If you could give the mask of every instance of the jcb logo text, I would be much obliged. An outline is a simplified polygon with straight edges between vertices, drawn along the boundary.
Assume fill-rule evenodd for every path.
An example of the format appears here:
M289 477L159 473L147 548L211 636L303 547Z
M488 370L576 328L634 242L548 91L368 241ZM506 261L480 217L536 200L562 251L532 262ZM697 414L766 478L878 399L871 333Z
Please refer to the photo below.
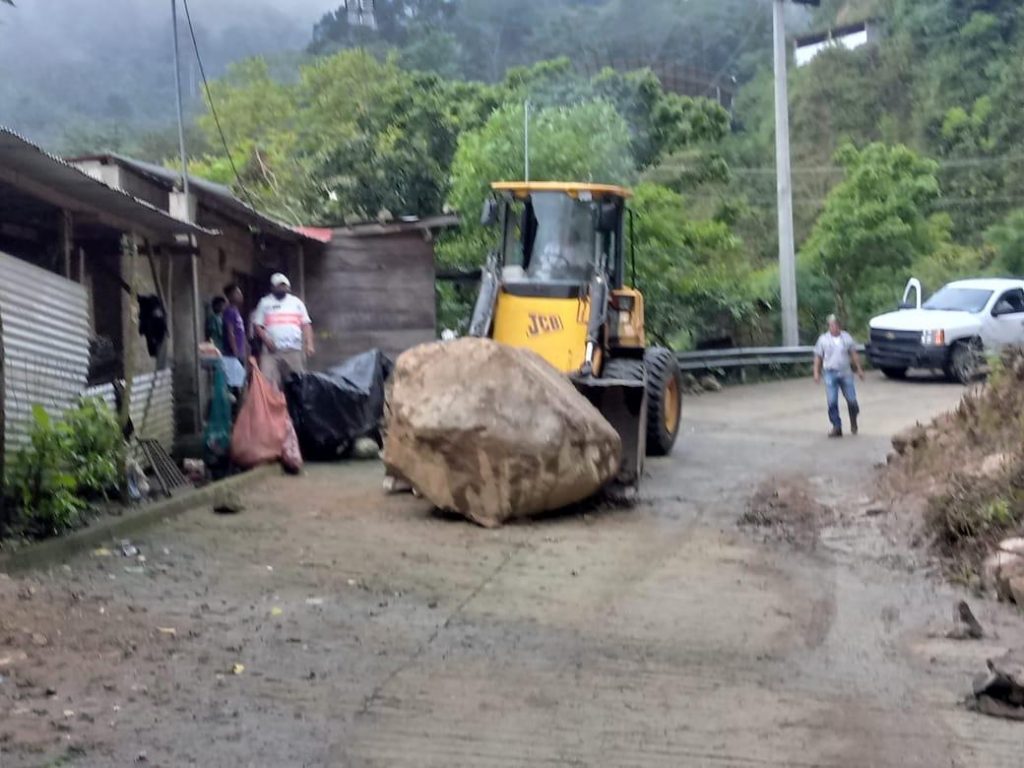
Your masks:
M528 336L532 337L562 330L564 326L561 319L558 315L543 315L530 313L530 325L527 331Z

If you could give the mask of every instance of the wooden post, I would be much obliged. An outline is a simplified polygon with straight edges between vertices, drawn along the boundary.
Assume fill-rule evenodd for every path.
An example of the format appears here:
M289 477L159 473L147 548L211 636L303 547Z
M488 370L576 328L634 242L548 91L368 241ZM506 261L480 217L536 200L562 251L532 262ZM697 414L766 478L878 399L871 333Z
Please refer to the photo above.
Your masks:
M74 228L72 214L66 209L61 209L58 214L59 252L61 275L66 278L71 279L71 270L74 241Z
M5 418L6 406L5 367L4 363L3 342L4 337L2 317L0 317L0 515L5 514L6 482L6 454L5 450L6 438L6 423Z
M166 279L165 283L166 291L166 304L165 309L168 320L167 359L173 362L175 358L176 350L176 344L175 335L173 331L174 323L174 256L169 253L163 255L166 265Z
M122 236L121 246L122 260L122 269L127 265L127 280L129 291L129 301L123 324L123 369L125 383L119 418L123 430L130 418L130 411L135 362L134 355L138 325L137 314L137 299L136 276L138 247L134 232Z
M197 434L202 432L204 424L202 386L202 366L199 349L204 333L199 287L199 261L198 246L194 238L190 238L193 248L190 258L190 275L193 313L193 337L192 342L194 362L194 371L196 419Z
M304 301L306 300L305 289L305 252L304 245L300 242L297 247L297 284L299 297Z

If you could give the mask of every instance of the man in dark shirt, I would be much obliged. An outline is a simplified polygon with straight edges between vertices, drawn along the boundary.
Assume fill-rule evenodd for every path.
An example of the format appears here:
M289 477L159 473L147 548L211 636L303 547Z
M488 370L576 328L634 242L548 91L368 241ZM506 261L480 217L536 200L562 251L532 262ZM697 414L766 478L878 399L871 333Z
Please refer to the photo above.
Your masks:
M235 284L230 284L224 287L224 294L227 300L227 306L224 310L222 317L223 321L224 357L223 365L229 387L236 390L244 386L245 379L246 341L245 325L240 311L244 301L244 297L240 288Z
M242 292L238 285L230 284L224 287L224 294L227 300L227 306L224 311L223 315L225 354L243 361L246 359L246 335L244 322L241 312L244 300Z

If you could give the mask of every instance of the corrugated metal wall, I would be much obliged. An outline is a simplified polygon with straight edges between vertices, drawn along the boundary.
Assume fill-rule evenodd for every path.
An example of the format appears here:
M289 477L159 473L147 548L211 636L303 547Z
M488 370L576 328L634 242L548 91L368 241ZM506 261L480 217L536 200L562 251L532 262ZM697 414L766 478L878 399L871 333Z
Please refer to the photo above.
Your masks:
M157 372L136 376L133 381L130 414L138 437L158 440L168 452L172 450L174 439L174 409L172 372L169 367ZM112 409L115 405L114 389L111 383L91 388L85 391L86 396L103 398Z
M59 416L76 402L86 384L89 364L89 328L87 295L84 286L0 252L0 310L4 379L5 446L9 454L27 441L32 405L41 404L54 416Z

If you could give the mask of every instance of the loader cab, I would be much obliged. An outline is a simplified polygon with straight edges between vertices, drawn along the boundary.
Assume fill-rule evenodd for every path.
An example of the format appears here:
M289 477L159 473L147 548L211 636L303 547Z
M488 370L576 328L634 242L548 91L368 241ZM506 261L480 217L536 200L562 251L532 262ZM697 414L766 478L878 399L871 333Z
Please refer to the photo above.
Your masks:
M507 292L514 295L568 299L578 297L597 275L602 275L613 289L623 285L623 243L626 190L613 187L586 186L579 188L538 184L496 184L490 216L500 232L498 254L502 282Z
M498 234L484 282L491 286L482 289L470 330L471 335L489 336L505 344L532 349L562 372L589 376L600 373L604 362L613 350L644 354L643 299L636 290L624 286L624 224L629 191L621 187L586 183L540 182L500 182L492 185L493 197L484 208L483 223L493 224Z

